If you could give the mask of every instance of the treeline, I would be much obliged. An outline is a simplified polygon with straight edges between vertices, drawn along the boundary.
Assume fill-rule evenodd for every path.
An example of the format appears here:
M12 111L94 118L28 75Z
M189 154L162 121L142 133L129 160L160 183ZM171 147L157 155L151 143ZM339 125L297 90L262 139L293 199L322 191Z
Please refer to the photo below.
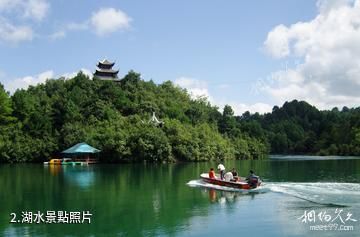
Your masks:
M286 102L282 107L275 106L272 112L263 115L246 112L240 116L235 116L231 107L226 105L221 113L204 98L192 99L185 89L179 88L168 81L158 85L151 81L143 81L138 73L131 71L120 82L104 81L95 78L91 80L81 72L73 79L52 79L43 84L31 86L26 90L17 90L11 97L0 83L0 162L41 162L59 154L59 152L79 142L86 142L102 150L101 157L102 162L175 161L204 161L218 159L262 159L270 153L277 154L356 155L360 155L360 108L345 108L321 111L303 101ZM164 122L164 126L160 126L155 123L148 122L153 112Z
M360 155L360 107L351 109L344 107L340 111L337 107L331 110L321 111L305 102L295 100L291 102L286 102L281 108L274 106L272 112L263 115L246 113L236 118L241 125L241 130L258 139L267 140L271 148L271 153L278 154L304 154L327 155Z
M120 82L104 81L95 78L91 80L81 72L73 79L52 79L43 84L31 86L26 90L18 90L11 96L0 85L0 162L41 162L59 154L59 152L79 142L86 142L93 146L102 150L100 159L104 162L171 161L179 160L186 161L198 161L218 159L263 159L268 153L270 148L266 136L255 136L242 128L243 124L237 121L230 106L225 107L223 113L219 112L217 107L213 106L204 98L192 99L185 90L173 85L170 81L158 85L151 81L146 82L141 79L139 74L131 71ZM148 122L153 112L164 122L163 126Z

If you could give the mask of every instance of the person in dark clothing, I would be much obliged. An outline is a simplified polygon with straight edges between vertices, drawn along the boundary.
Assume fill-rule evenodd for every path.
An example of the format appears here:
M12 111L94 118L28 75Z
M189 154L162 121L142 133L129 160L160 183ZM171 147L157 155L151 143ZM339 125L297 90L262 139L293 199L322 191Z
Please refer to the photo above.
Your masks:
M234 177L237 177L238 175L237 170L236 172L235 168L233 168L232 171L231 171Z
M258 184L259 180L259 177L255 175L254 171L252 169L251 171L250 169L249 174L246 179L248 184L249 184L251 188L256 188Z
M237 171L236 171L234 167L231 172L232 172L233 176L233 181L238 181L239 179Z

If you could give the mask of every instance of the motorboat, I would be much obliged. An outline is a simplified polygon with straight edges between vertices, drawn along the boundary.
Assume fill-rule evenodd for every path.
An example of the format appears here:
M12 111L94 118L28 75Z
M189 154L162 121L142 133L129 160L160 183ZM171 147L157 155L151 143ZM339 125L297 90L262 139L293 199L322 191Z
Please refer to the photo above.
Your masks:
M209 174L207 173L202 173L200 176L201 180L204 182L216 185L234 188L239 189L243 189L247 190L256 188L260 186L261 185L261 181L259 178L257 184L254 186L250 185L245 179L244 177L238 177L238 179L230 181L227 181L223 179L220 179L220 175L218 174L216 174L216 178L209 178Z

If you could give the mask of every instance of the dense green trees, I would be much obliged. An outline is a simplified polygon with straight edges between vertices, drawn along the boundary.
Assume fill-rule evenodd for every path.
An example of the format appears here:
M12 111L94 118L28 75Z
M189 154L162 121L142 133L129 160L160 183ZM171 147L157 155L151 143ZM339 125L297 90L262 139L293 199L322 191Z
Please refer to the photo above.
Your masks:
M2 84L0 84L0 123L2 124L6 124L12 120L13 119L11 116L12 111L11 100L9 97L8 93L6 93Z
M140 74L131 71L120 82L104 81L95 78L91 80L80 72L75 78L68 80L61 79L49 80L44 84L30 87L26 90L18 90L10 97L1 86L0 90L0 119L1 123L0 148L0 161L5 162L36 162L46 160L68 147L79 142L86 142L102 150L100 159L104 162L136 162L140 161L159 162L165 162L178 160L189 161L203 161L217 159L261 159L268 153L268 146L264 140L249 136L246 132L242 132L230 106L226 106L222 114L204 98L192 99L185 90L175 86L169 81L156 85L153 81L146 82L141 79ZM148 122L153 111L162 121L166 124L162 127Z
M102 162L130 162L147 161L151 162L186 161L203 161L217 159L263 159L268 153L285 154L355 155L360 155L360 108L344 108L340 111L336 108L330 111L321 111L303 101L286 102L282 107L275 106L272 112L263 115L246 112L241 116L235 116L231 107L226 105L221 113L204 98L191 99L187 91L174 85L169 81L157 85L152 81L145 82L141 79L140 74L130 71L120 82L104 81L95 78L91 80L80 72L75 78L67 80L61 79L49 80L44 84L30 87L26 90L18 90L11 97L0 85L0 162L38 162L46 160L73 144L84 141L102 150L101 157ZM164 123L163 127L148 122L153 111Z
M355 108L351 109L344 107L340 112L336 107L330 111L320 111L314 107L303 101L295 101L287 102L280 108L276 106L273 109L272 113L268 113L263 115L245 113L237 118L243 130L260 138L266 137L266 140L270 143L271 153L282 154L308 154L331 155L360 155L359 130L360 132L360 108Z

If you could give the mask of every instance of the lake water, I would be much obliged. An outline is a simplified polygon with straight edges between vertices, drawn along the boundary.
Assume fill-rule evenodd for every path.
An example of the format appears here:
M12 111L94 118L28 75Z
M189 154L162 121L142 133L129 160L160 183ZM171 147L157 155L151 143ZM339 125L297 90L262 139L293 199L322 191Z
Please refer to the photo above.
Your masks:
M291 157L275 156L270 159L262 161L229 161L224 163L227 168L236 167L243 177L252 169L263 178L264 183L259 189L241 193L228 188L223 189L202 183L198 178L200 173L207 172L210 167L216 167L217 163L147 164L132 164L94 165L78 167L45 167L40 164L8 165L0 165L0 236L208 236L360 236L360 159L348 157L311 157L301 156ZM71 224L49 223L20 223L30 214L42 213L45 221L51 220L44 217L48 211L54 211L58 219L60 215L57 211L80 212L81 217L90 217L82 223ZM314 230L314 228L324 228L328 225L327 230ZM11 219L17 223L10 223Z

